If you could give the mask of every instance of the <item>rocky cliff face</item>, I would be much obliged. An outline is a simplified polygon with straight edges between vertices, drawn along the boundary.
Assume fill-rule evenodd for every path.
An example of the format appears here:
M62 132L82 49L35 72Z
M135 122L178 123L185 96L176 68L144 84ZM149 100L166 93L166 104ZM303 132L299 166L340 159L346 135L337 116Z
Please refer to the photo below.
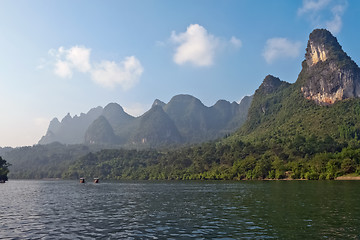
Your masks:
M303 63L303 69L299 76L301 83L301 90L305 98L312 100L321 105L327 105L332 104L337 101L349 98L360 97L360 69L342 49L336 38L328 31L324 29L316 29L310 34L305 56L305 60Z

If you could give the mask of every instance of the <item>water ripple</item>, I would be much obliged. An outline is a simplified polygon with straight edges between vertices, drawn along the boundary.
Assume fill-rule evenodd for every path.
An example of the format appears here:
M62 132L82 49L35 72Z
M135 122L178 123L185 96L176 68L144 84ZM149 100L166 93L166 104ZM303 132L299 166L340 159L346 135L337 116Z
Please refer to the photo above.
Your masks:
M0 239L168 239L257 239L274 238L278 239L297 238L343 238L354 239L359 238L360 227L359 206L356 201L360 196L359 183L308 182L280 183L249 182L245 183L222 182L112 182L97 184L81 184L69 181L10 181L0 186L2 195L0 231Z

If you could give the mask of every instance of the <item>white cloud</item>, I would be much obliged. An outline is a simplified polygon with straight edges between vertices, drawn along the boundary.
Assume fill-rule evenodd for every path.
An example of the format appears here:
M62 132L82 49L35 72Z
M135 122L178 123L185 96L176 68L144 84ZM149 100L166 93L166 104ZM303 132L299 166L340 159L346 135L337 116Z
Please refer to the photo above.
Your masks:
M55 66L54 73L59 76L63 78L71 78L73 74L69 62L60 60L57 60L55 64Z
M57 50L53 49L49 50L49 54L57 59L55 63L54 73L60 77L65 78L71 78L74 70L76 70L84 73L90 71L91 67L90 62L90 55L91 49L86 48L81 46L74 46L67 50L63 47L58 48Z
M242 41L239 39L233 36L230 40L230 42L234 47L239 48L242 46Z
M285 38L272 38L267 40L263 55L263 56L268 64L273 63L275 60L280 59L291 58L295 58L299 56L301 44L300 42L293 42Z
M66 58L69 63L71 63L72 66L79 71L84 73L89 71L91 69L90 60L90 55L91 49L88 49L84 47L80 47L76 46L71 48L66 52Z
M181 33L177 34L174 30L172 33L170 38L171 42L177 45L173 59L176 64L181 65L188 63L199 67L210 66L214 64L214 60L215 56L220 49L224 46L231 44L237 48L240 48L242 44L240 40L233 36L229 42L224 41L217 37L211 34L202 26L198 24L192 24L187 27L186 32Z
M50 49L48 54L55 58L54 67L54 73L58 76L64 78L72 78L74 70L83 73L89 73L93 81L104 87L113 88L118 85L125 90L129 89L139 82L139 80L143 72L143 68L139 60L135 56L126 57L124 61L117 63L113 61L104 60L99 63L91 64L90 57L91 53L91 49L80 46L75 46L68 49L61 47L57 49Z
M332 8L333 18L331 21L328 21L324 24L326 24L326 28L330 31L335 34L339 33L342 27L342 16L344 13L347 6L347 5L346 1L343 5L337 5Z
M188 27L186 32L177 34L173 31L171 36L171 40L175 43L179 45L176 50L174 57L174 62L180 65L188 62L193 64L197 66L209 66L213 64L214 59L215 51L218 45L219 41L216 37L208 33L205 28L197 24L193 24Z
M303 4L301 8L298 9L298 15L305 18L311 23L312 27L321 28L326 28L334 34L340 33L342 26L342 17L346 9L348 4L347 0L303 0Z
M316 12L323 9L324 8L330 3L330 0L303 0L303 5L302 7L298 9L298 14L301 15L310 12Z
M326 28L331 32L334 34L336 34L340 32L342 25L342 21L341 16L337 15L335 15L333 19L331 21L327 21L326 24Z
M118 63L118 64L112 61L103 61L99 64L97 64L91 72L91 76L94 81L99 84L105 87L112 88L119 84L125 91L129 89L138 83L139 79L143 72L143 68L139 60L135 56L125 58L123 62Z

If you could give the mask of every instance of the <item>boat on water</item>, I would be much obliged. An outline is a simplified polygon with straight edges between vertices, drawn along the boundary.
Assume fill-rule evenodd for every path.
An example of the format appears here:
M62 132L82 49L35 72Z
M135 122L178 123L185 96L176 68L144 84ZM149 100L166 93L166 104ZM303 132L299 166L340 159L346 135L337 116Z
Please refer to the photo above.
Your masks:
M80 178L80 183L85 183L85 178Z
M99 178L94 178L94 183L99 183Z

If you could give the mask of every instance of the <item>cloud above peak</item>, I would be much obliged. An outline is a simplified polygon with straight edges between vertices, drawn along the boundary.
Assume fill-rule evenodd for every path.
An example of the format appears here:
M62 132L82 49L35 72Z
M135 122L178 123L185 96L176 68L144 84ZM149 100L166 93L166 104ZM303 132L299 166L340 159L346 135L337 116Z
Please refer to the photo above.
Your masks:
M298 9L298 14L301 15L310 12L316 12L323 9L324 8L329 4L331 0L303 0L303 4L301 8Z
M240 48L242 44L240 40L233 36L228 43L219 38L211 34L202 26L198 24L192 24L188 26L186 31L178 34L174 31L171 34L170 41L177 46L176 47L173 59L176 64L181 65L188 63L198 67L204 67L213 65L214 63L215 56L220 49L225 45L232 45L236 48Z
M301 43L302 42L295 41L291 41L286 38L272 38L267 40L263 54L265 61L269 64L273 63L276 59L294 58L298 57L300 53Z
M186 32L177 34L173 31L171 35L171 40L176 44L178 44L173 59L175 63L181 65L187 62L191 63L197 66L209 66L213 64L215 52L216 49L219 44L219 39L213 35L209 34L205 28L197 24L192 24L187 28Z
M115 63L114 61L103 61L95 66L95 67L91 72L92 79L96 82L101 85L110 88L114 88L116 84L121 86L123 90L127 90L131 88L138 83L139 79L143 72L143 68L139 60L135 56L125 57L125 60L119 63Z
M74 68L83 73L87 72L91 69L90 58L91 49L90 49L83 47L75 46L66 51L66 60L74 66Z
M49 52L50 55L55 58L54 67L54 73L61 78L67 78L71 79L75 71L86 74L90 74L92 80L96 83L106 88L114 88L118 85L124 90L128 90L137 84L143 72L143 68L139 60L134 56L127 57L122 61L118 63L112 61L104 60L99 63L91 63L90 59L91 49L81 46L74 46L68 49L61 47L56 50L52 48Z
M298 16L304 17L311 23L312 27L321 28L326 28L334 34L340 33L342 26L342 17L346 9L348 4L347 0L303 0L303 4L298 10Z

